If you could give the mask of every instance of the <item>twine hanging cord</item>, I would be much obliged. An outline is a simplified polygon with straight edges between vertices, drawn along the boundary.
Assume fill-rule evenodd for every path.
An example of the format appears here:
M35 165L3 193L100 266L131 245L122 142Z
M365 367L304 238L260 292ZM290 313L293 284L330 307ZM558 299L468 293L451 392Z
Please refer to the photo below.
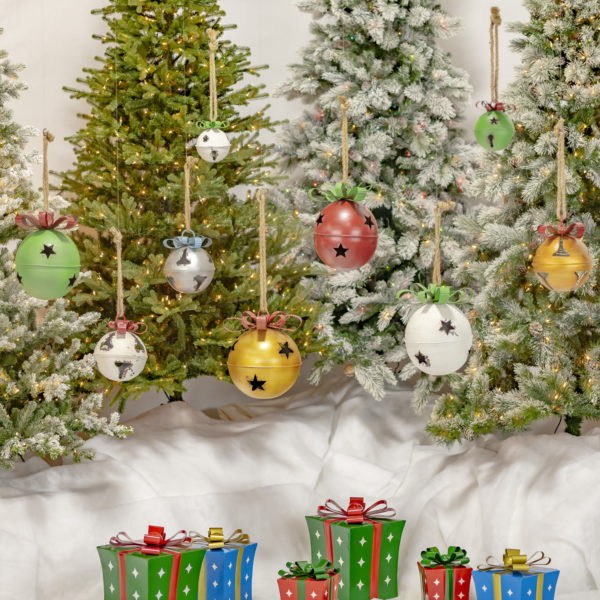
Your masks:
M218 107L217 102L217 89L216 72L215 55L218 48L218 44L217 40L218 32L212 29L207 29L207 34L209 38L209 104L209 118L212 122L217 120Z
M117 281L116 290L117 294L116 309L116 314L117 318L125 318L123 284L122 261L122 234L117 228L113 227L108 230L113 237L116 249L117 273Z
M266 194L264 189L258 189L255 196L259 207L259 277L260 295L259 308L261 312L268 312L267 295L267 257L266 234L265 202Z
M566 181L565 137L564 119L560 118L555 127L557 138L556 173L557 198L556 216L561 224L567 217Z
M456 204L452 201L441 201L436 204L434 216L435 238L434 244L435 249L433 263L432 283L438 286L442 284L441 263L441 221L442 213L453 209Z
M349 144L348 121L347 113L349 106L347 99L344 96L340 96L341 124L342 150L341 154L342 162L342 182L347 184L349 176Z
M186 230L191 230L191 212L190 189L191 170L198 161L195 157L187 156L184 167L184 222Z
M498 102L499 72L499 26L501 25L502 21L500 14L500 9L497 7L491 7L489 32L490 56L491 86L491 102L494 104Z
M55 136L44 128L43 133L43 206L44 212L49 212L49 179L48 156L48 144L54 140Z

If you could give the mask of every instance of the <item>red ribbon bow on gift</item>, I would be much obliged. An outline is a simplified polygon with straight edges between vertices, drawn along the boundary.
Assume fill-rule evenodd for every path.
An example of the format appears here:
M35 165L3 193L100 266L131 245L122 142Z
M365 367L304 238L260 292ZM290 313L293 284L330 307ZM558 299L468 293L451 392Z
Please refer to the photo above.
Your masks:
M276 311L272 313L264 312L253 313L252 311L244 311L241 317L232 317L226 320L232 320L239 321L244 329L248 330L255 329L262 331L266 330L267 328L285 331L295 331L298 327L285 327L287 319L296 319L302 324L302 318L293 314L287 314L281 311ZM229 332L236 332L236 330L225 327Z
M37 217L32 214L20 214L16 215L15 220L16 225L24 229L53 229L57 230L60 229L67 230L73 228L77 223L77 219L75 216L71 215L62 216L55 219L53 212L48 212L40 211Z
M554 238L558 236L562 236L576 238L581 238L585 232L585 228L583 224L578 222L577 223L573 223L567 226L561 221L556 227L552 225L542 225L538 226L537 231L538 233L548 239Z
M362 523L366 520L377 518L390 518L396 515L395 510L388 506L386 500L379 500L367 508L363 497L351 497L349 501L348 507L345 511L338 503L331 499L327 500L324 505L318 507L318 515L325 518L336 518L340 517L348 523Z
M134 322L125 318L124 316L117 316L114 321L108 322L107 327L111 328L116 330L118 334L123 334L126 332L136 332L140 335L142 335L147 331L147 327L145 323L139 322ZM142 326L144 327L143 331L138 331Z
M186 531L182 529L169 538L166 537L164 527L149 525L148 532L144 535L143 540L133 540L127 533L122 531L110 538L110 545L118 547L129 546L138 546L142 554L159 555L164 548L188 548L191 544L191 540Z
M476 103L476 106L481 106L485 107L486 111L490 112L493 111L500 111L504 112L510 107L502 102L494 102L480 101Z

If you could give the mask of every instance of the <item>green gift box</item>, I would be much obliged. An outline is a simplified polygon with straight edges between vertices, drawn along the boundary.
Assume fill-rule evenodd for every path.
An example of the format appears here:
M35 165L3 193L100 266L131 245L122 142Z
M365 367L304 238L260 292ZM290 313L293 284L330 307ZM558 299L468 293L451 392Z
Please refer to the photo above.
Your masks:
M401 538L405 524L404 520L391 519L395 516L395 511L387 506L387 502L380 500L369 507L365 506L363 498L352 497L346 510L331 499L318 509L318 516L306 516L310 538L312 562L317 563L323 559L329 559L340 572L339 600L368 600L372 598L388 599L398 596L398 561Z
M180 531L170 538L166 538L163 527L149 526L148 532L141 541L131 539L124 531L111 538L110 544L97 547L102 567L104 584L104 600L188 600L198 598L199 577L206 549L193 547L185 531Z

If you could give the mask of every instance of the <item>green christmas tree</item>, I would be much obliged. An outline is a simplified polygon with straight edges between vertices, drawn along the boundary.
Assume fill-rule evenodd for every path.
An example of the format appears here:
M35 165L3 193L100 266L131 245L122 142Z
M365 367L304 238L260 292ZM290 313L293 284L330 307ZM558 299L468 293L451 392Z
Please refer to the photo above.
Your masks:
M503 154L488 154L474 181L473 192L492 202L457 220L465 241L454 258L456 280L480 290L474 300L473 325L475 340L470 361L463 374L454 377L451 393L437 399L428 429L442 440L469 438L495 430L510 432L521 430L534 420L556 415L566 419L567 431L578 434L582 419L600 418L600 307L597 290L597 268L577 291L570 293L549 291L535 276L531 264L542 238L536 231L539 225L558 225L555 213L561 173L557 168L558 139L555 129L561 118L565 121L567 218L564 224L582 222L586 229L583 241L597 258L600 238L596 222L599 209L600 161L600 55L599 0L526 0L531 20L512 27L519 35L513 47L523 55L518 76L503 99L511 107L509 113L516 125L516 139Z
M99 314L91 312L81 315L69 310L67 301L61 299L50 305L45 301L28 297L16 278L13 251L4 245L0 250L0 466L11 469L16 462L33 454L52 460L67 455L76 460L92 457L92 450L83 447L84 439L100 434L123 438L131 429L119 424L119 416L116 412L108 418L100 416L102 394L84 392L83 383L94 378L94 363L92 355L82 355L80 336L97 321ZM35 131L18 126L6 102L17 98L24 85L16 78L21 67L11 64L5 51L0 52L0 241L4 243L24 235L15 225L15 214L34 211L42 207L30 184L32 156L25 153L26 142ZM52 210L58 211L68 203L58 197L50 198Z
M86 125L71 139L76 155L76 166L64 174L63 187L73 200L71 211L96 234L91 237L77 236L84 266L95 273L72 296L82 306L92 305L107 318L114 316L114 254L110 238L103 233L113 226L122 230L126 313L131 320L144 322L149 329L143 339L150 353L145 372L124 386L123 398L156 386L175 399L181 397L185 380L204 374L226 379L226 355L234 336L222 327L224 319L258 307L258 245L256 207L252 201L237 200L227 192L234 186L257 186L269 181L270 148L259 142L259 131L274 127L264 109L251 113L244 109L253 100L265 98L261 85L246 83L246 76L256 76L262 67L251 66L249 49L236 46L220 35L215 63L219 118L233 145L226 159L216 163L199 162L191 173L191 225L197 236L208 236L214 241L209 249L217 270L208 290L198 294L179 294L168 285L162 270L168 251L161 242L183 231L184 165L189 148L204 127L198 122L212 117L209 102L209 29L223 34L222 11L216 1L148 0L113 0L100 11L109 32L101 38L106 48L97 68L87 69L78 89L69 89L74 98L87 100L90 113L82 115ZM312 351L311 322L316 312L299 283L308 267L297 262L293 251L299 234L297 224L284 213L272 207L267 216L269 229L269 305L272 310L283 310L307 317L303 330L295 334L302 351Z
M322 206L306 194L310 188L326 189L341 180L340 96L347 98L350 127L350 185L364 185L371 190L364 202L378 220L379 239L376 253L368 264L357 270L338 272L321 267L310 283L313 296L325 304L317 326L331 350L319 363L314 375L315 382L336 363L347 363L361 385L376 398L383 398L385 384L411 378L417 371L410 362L398 372L398 365L405 363L403 306L395 294L415 282L428 284L434 252L433 241L434 209L439 200L455 199L460 204L464 180L470 169L470 147L462 140L458 122L470 90L465 73L453 65L448 54L438 47L438 39L450 36L458 24L433 0L303 0L299 6L316 14L311 44L301 52L301 63L292 66L292 76L282 89L290 97L300 97L314 106L302 119L286 127L279 151L291 175L291 181L281 189L280 203L292 203L306 227L311 229ZM307 240L306 252L312 254L312 240ZM454 242L445 235L446 246Z

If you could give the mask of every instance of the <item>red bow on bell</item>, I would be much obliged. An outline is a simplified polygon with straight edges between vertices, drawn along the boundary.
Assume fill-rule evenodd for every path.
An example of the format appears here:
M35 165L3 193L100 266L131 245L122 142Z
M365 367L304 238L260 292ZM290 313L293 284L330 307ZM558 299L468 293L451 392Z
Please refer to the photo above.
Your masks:
M71 215L62 216L55 219L53 212L48 212L40 211L37 217L32 214L20 214L16 215L15 220L16 225L24 229L57 229L67 230L73 228L77 223L77 219L75 216Z
M377 518L390 518L396 515L395 509L389 508L386 500L379 500L367 508L363 497L351 497L347 509L343 509L338 503L331 499L327 500L324 505L318 507L318 515L327 518L342 518L348 523L362 523L366 520Z
M493 111L500 111L505 112L509 107L502 102L494 102L480 101L476 103L476 106L481 106L485 107L486 111L490 112Z
M264 331L268 328L272 329L276 329L284 331L295 331L298 327L285 327L287 320L291 318L297 319L302 324L302 318L296 315L291 314L287 314L281 311L276 311L272 313L265 312L263 313L259 312L255 314L251 311L244 311L241 317L232 317L226 320L234 320L239 321L244 329L248 330L255 329ZM227 329L230 331L235 332L235 330Z
M548 239L554 238L558 236L564 237L581 238L585 231L585 226L581 223L573 223L567 226L562 221L556 227L552 225L542 225L538 226L537 231L538 233Z
M140 322L134 322L125 318L124 316L117 316L114 321L108 322L107 327L114 329L121 335L127 332L136 332L141 335L147 331L147 327L144 323ZM143 325L144 327L143 331L138 331Z
M169 538L166 538L164 527L149 525L148 532L144 535L143 540L135 540L130 538L128 534L122 531L115 536L111 537L110 542L111 545L120 547L125 546L140 546L140 551L144 554L156 555L160 554L162 549L167 548L185 548L191 546L191 539L185 530L181 530L177 532Z

